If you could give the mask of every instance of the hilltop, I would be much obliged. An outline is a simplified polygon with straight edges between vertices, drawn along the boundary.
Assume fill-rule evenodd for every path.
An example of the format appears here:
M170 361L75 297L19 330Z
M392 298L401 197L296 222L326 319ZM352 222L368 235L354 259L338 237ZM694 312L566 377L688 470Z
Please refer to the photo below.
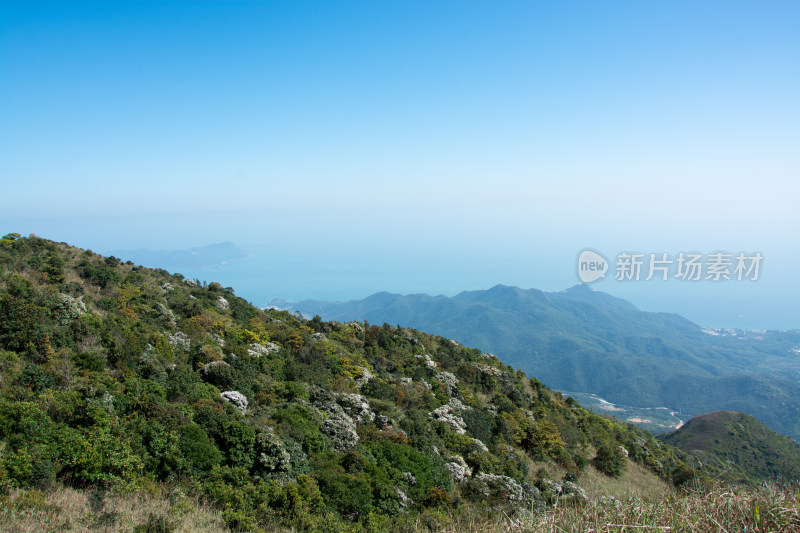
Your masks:
M310 320L282 311L257 309L234 294L234 289L136 265L33 236L8 235L0 241L0 485L3 491L65 487L83 490L135 491L179 485L185 492L221 510L229 527L250 530L278 527L317 530L324 524L351 524L355 529L406 523L435 510L502 510L510 516L565 500L588 502L603 495L580 486L587 479L594 487L613 486L613 479L635 476L634 485L663 488L688 479L683 454L645 432L591 413L493 356L448 339L404 327Z
M194 280L32 236L9 234L0 240L0 529L15 531L410 531L587 530L618 522L701 532L713 523L759 530L800 526L800 514L788 491L776 488L742 489L709 499L721 489L681 492L677 490L716 472L713 467L692 471L686 454L635 427L591 412L489 354L447 338L404 327L306 318L284 311L258 309L218 283ZM732 507L742 510L743 522L731 514Z
M777 331L755 332L706 329L678 315L643 311L626 301L581 284L557 293L499 285L487 290L466 291L452 297L379 293L362 300L346 302L307 301L298 303L276 302L284 307L331 320L367 320L378 323L402 324L438 334L497 355L506 363L533 374L545 384L558 390L595 394L613 403L638 407L667 407L691 416L715 410L734 410L751 414L776 431L800 440L800 363L796 350L800 344L800 331Z
M660 437L662 441L682 449L699 461L719 468L731 480L751 482L763 482L768 480L791 481L795 482L800 479L800 447L790 438L777 434L753 417L743 413L727 411L718 411L694 417L678 430Z

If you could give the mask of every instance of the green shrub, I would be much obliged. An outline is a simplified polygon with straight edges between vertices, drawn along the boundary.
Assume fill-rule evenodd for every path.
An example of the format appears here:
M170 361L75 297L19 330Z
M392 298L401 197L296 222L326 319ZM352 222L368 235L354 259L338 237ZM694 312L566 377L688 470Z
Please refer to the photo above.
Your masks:
M28 485L31 479L33 473L32 458L27 447L15 450L7 450L0 459L0 469L5 471L8 480L12 486L24 487Z
M195 424L179 427L179 446L185 461L186 466L193 475L201 475L209 472L215 466L219 465L223 461L223 456L217 447L211 440L203 428Z
M355 475L336 472L332 470L322 470L317 475L319 486L328 507L345 519L356 520L361 516L366 516L372 508L372 489L363 475Z
M405 472L407 472L414 476L415 483L408 487L410 497L415 500L421 500L432 486L436 486L448 491L453 489L452 480L443 460L436 454L427 455L408 445L387 441L366 443L363 447L371 452L375 458L378 466L386 470L391 480L396 483L406 484Z
M594 466L601 472L608 476L615 477L621 476L625 463L625 457L620 447L614 443L604 443L598 448L596 456L593 461Z
M102 372L105 367L105 358L99 354L91 352L84 352L80 353L74 353L71 358L73 362L78 369L86 370L94 372Z
M233 419L225 413L209 407L203 407L196 412L195 421L200 424L214 441L219 449L223 451L226 465L233 467L240 467L249 470L253 465L255 457L255 450L256 432L252 425Z
M470 409L462 411L460 415L466 424L467 434L487 444L492 441L492 431L494 424L494 417L492 413L482 409Z
M325 439L320 430L319 424L317 421L317 415L307 407L297 404L292 403L284 407L276 409L272 411L272 418L278 422L278 428L282 434L300 443L305 453L314 453L321 452L327 449L327 445Z
M111 266L99 264L85 260L81 265L80 276L101 288L105 288L107 285L118 282L121 278L120 274Z

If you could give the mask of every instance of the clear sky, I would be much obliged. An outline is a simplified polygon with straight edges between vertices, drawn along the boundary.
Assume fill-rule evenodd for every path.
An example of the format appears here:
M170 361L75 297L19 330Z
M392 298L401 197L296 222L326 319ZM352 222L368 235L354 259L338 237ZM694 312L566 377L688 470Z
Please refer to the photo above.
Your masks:
M576 282L574 257L587 246L613 257L621 250L677 254L682 251L763 252L763 278L750 284L600 282L596 288L623 296L647 309L676 311L710 325L800 328L800 238L800 1L460 1L46 2L0 2L0 232L32 233L99 251L143 248L176 250L228 240L253 251L258 261L214 271L242 295L261 305L273 297L356 299L377 290L452 294L502 283L557 291ZM757 317L745 324L732 319L752 312Z

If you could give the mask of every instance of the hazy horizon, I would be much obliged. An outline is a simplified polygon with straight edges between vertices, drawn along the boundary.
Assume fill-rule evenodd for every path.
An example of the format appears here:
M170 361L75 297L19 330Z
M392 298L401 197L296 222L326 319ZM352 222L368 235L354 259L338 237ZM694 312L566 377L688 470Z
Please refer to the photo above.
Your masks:
M557 291L576 284L575 258L586 247L601 251L610 259L617 253L760 252L764 258L759 281L637 282L598 281L593 287L625 299L646 310L676 312L707 327L800 328L800 252L796 245L800 223L800 5L796 2L717 1L674 2L321 2L3 2L0 6L0 148L0 230L29 233L105 253L117 250L182 250L228 240L250 251L253 257L184 274L230 285L258 306L273 298L342 300L362 298L377 291L450 295L500 284Z
M465 258L461 268L443 272L440 260L426 265L406 260L399 253L393 265L366 265L340 258L330 262L312 261L310 255L299 250L289 253L279 253L267 246L241 247L248 256L201 266L195 266L154 259L140 261L140 252L172 252L189 250L183 247L175 250L129 249L70 243L151 267L180 273L189 279L211 282L216 280L258 306L265 307L275 298L295 302L306 300L345 301L362 299L378 292L453 296L466 290L486 290L499 284L551 292L563 290L580 283L575 267L575 252L565 251L563 257L530 257L528 262L496 264L499 256L493 255L480 260ZM617 281L610 272L606 279L590 284L591 288L627 300L645 311L677 313L702 326L718 328L767 329L800 329L798 311L791 303L792 297L768 279L754 282L733 280L725 282L658 280ZM789 301L786 309L774 308L774 302ZM326 250L311 250L312 254L330 252ZM538 262L539 268L531 270L530 265ZM513 257L513 250L506 258Z

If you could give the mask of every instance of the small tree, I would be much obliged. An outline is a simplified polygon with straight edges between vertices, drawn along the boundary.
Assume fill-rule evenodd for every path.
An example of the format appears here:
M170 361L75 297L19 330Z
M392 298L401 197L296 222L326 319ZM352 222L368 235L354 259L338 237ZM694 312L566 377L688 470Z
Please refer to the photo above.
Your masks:
M612 443L604 443L599 448L596 456L593 461L594 466L601 472L612 477L619 477L624 469L625 463L624 461L625 457L620 447Z

